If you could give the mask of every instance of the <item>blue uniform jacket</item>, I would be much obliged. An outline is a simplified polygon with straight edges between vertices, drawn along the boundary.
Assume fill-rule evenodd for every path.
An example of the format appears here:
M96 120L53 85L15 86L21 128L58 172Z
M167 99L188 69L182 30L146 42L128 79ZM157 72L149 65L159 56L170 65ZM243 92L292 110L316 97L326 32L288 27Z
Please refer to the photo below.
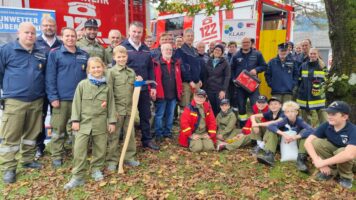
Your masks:
M293 125L288 119L287 117L283 117L283 120L269 125L267 128L269 130L275 133L277 133L278 130L286 131L287 129L286 125L289 125L293 131L295 131L303 138L307 138L310 134L314 132L314 129L308 124L300 117L297 117L297 118Z
M250 52L246 54L242 53L242 49L241 49L232 57L230 67L231 65L232 75L231 74L232 79L234 79L244 70L250 71L254 68L258 73L262 72L266 70L267 65L261 53L258 51L251 48Z
M75 54L70 52L65 48L63 44L62 46L56 49L51 50L48 57L48 63L46 73L46 92L48 96L49 101L52 102L55 100L73 100L75 90L77 86L80 81L86 78L86 73L87 61L89 57L89 54L77 47Z
M50 50L56 48L60 47L62 44L62 43L57 37L53 45L52 46L52 47L49 46L46 41L42 38L42 34L38 36L37 37L36 43L37 43L39 47L44 48L44 51L45 49L46 53L49 53Z
M283 64L278 56L278 54L276 58L271 59L268 65L267 69L265 73L265 78L268 85L272 90L272 95L275 94L292 94L293 92L293 88L297 86L299 73L298 68L299 68L297 62L293 60L292 56L287 56L285 61Z
M16 41L8 43L4 45L0 48L0 88L3 89L3 93L2 98L12 98L27 102L30 102L45 96L45 80L44 75L46 66L47 58L46 52L36 44L35 44L31 53L25 49L19 44L17 39Z
M197 52L197 51L194 47L190 47L186 44L183 44L181 48L177 49L176 54L176 58L177 58L181 59L182 63L182 81L188 83L192 81L196 83L198 83L201 79L200 80L201 74L201 70L204 65L202 66L203 63Z
M122 47L123 46L127 49L128 57L127 66L131 68L135 71L136 75L136 76L140 76L145 80L155 80L154 75L153 68L153 64L151 56L151 53L149 49L146 45L142 43L138 51L132 46L128 40L126 40L121 43ZM147 90L148 87L145 84L142 88L142 90ZM153 84L150 86L154 88L157 87Z

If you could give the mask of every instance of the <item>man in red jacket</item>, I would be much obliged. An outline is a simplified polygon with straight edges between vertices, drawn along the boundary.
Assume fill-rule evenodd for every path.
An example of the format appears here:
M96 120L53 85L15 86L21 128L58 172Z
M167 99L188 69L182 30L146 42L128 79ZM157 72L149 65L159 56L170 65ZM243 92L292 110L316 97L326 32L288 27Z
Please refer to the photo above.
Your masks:
M205 91L199 88L195 93L192 102L187 106L185 108L181 116L181 129L179 137L179 144L184 147L188 147L193 152L210 151L214 151L214 145L216 142L216 121L210 104L206 101L207 95Z
M181 66L180 60L172 58L173 47L170 43L166 43L161 45L161 53L158 57L153 59L155 79L157 83L156 89L155 114L155 133L156 141L161 142L163 139L163 137L168 138L172 138L172 132L174 113L177 101L181 99L182 91Z

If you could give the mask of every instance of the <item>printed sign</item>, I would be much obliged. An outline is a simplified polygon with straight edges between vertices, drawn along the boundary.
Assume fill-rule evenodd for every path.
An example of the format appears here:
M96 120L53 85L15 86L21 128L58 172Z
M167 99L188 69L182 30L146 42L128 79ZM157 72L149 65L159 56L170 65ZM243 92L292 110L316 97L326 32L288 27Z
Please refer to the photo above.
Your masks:
M23 22L32 22L35 26L37 31L40 31L40 26L42 17L46 15L49 15L55 18L55 13L56 12L47 10L45 11L33 9L22 9L16 8L0 7L0 32L3 33L16 33L18 29L19 24Z
M240 44L241 46L241 41L244 37L255 38L256 38L256 30L257 24L256 20L252 19L235 19L233 20L224 20L223 23L223 29L222 40L226 42L233 41L237 42L239 46Z
M211 41L221 40L220 34L220 30L219 15L218 13L212 16L207 16L204 14L200 14L196 16L195 15L194 24L194 29L195 35L194 33L195 42L202 41L207 43Z
M0 7L0 45L14 40L18 37L17 36L16 34L18 30L19 24L23 22L32 22L34 25L38 34L40 33L40 26L42 17L46 15L49 15L55 18L55 12L50 10L27 9L20 8Z

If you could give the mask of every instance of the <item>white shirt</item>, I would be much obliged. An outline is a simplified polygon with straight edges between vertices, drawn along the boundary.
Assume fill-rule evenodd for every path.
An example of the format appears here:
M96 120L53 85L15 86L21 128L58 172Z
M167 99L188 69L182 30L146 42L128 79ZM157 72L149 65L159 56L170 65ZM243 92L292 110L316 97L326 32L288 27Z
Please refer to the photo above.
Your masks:
M52 39L47 38L43 33L42 35L41 35L44 40L45 42L46 40L46 43L50 46L48 47L52 47L56 40L56 37L55 37Z
M128 40L131 45L132 45L138 52L141 45L141 41L139 44L140 45L136 45L131 39L130 37Z

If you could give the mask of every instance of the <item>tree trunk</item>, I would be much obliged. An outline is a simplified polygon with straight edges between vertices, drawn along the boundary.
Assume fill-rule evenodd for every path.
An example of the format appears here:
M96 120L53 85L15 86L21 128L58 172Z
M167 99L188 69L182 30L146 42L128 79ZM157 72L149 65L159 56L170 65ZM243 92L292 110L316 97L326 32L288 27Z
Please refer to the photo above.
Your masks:
M329 38L330 38L333 55L332 57L333 61L330 75L335 74L339 76L345 74L349 76L354 73L356 74L356 4L356 0L324 0L329 24ZM356 86L347 84L345 80L344 83L336 84L334 88L336 92L327 93L327 98L329 103L335 100L342 100L348 102L352 108L352 112L350 116L351 120L355 123L356 119Z

